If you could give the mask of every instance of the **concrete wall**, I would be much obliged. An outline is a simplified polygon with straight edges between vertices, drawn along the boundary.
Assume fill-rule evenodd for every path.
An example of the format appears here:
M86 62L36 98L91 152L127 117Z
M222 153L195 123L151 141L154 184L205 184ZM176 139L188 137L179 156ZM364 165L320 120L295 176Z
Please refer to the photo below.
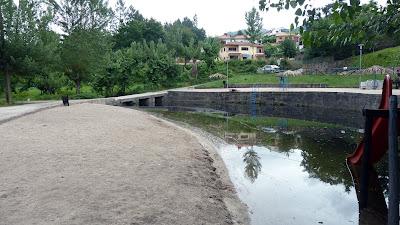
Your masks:
M253 114L269 116L292 118L307 120L313 120L322 122L333 123L354 127L363 127L362 108L377 108L380 100L380 95L374 95L351 93L329 93L307 92L260 92L255 94L256 103L256 107L252 107L251 102L251 92L197 92L169 91L166 100L166 106L208 108L225 111L233 113L248 114Z
M277 106L315 107L327 109L346 110L360 111L364 108L375 108L378 106L380 99L380 95L349 93L338 93L308 92L258 92L256 95L256 104L262 105ZM216 105L230 104L234 103L247 105L250 104L251 92L197 92L175 91L169 91L167 97L166 106L175 106L196 107Z

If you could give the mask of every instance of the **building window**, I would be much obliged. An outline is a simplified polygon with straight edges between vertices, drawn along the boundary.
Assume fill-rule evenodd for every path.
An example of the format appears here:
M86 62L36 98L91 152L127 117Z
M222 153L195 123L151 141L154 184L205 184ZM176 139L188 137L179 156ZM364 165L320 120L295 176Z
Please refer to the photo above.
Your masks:
M227 50L232 51L237 51L237 48L235 47L231 47Z
M226 50L224 47L223 49L224 53Z
M248 51L250 49L247 47L242 47L241 50L244 51Z

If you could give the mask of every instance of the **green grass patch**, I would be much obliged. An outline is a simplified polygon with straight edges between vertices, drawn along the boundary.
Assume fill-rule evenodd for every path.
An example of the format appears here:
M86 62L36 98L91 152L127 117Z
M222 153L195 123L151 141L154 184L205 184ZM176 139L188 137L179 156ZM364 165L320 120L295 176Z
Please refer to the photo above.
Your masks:
M289 77L289 84L326 84L330 87L339 87L344 88L359 87L360 75L301 75L303 76ZM243 75L235 75L229 78L229 84L279 84L279 77L275 74L245 74ZM205 83L198 86L195 88L223 88L223 80L218 80ZM361 81L372 80L376 78L383 81L384 75L361 75Z
M362 57L362 66L363 68L370 67L376 65L382 66L385 67L396 67L400 65L400 46L396 46L398 47L388 48L378 51L372 53L364 54ZM350 58L350 59L352 66L357 67L359 66L359 56L355 56Z
M59 90L56 94L42 94L40 90L36 88L30 88L25 91L20 91L16 93L12 93L12 98L13 104L11 105L21 104L22 102L35 101L57 100L61 100L61 96L68 95L70 99L86 99L97 98L102 97L95 92L92 87L88 86L89 85L85 85L81 87L81 94L77 95L75 88L70 88L64 87ZM0 106L8 106L6 103L4 93L0 93Z

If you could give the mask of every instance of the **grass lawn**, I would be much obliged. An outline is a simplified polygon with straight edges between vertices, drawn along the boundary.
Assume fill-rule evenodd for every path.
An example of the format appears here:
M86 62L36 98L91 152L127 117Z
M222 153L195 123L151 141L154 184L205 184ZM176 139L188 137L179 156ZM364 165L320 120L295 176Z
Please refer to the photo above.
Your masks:
M396 67L400 66L400 46L396 46L398 47L388 48L378 51L372 53L364 54L362 57L362 62L363 68L370 67L374 65L378 65L386 67ZM359 65L359 56L355 56L350 58L351 62L354 67L358 67Z
M359 83L360 75L301 75L303 76L289 77L289 84L326 84L330 87L342 87L346 88L354 87L358 87ZM275 74L245 74L243 75L235 75L229 78L229 84L279 84L279 77ZM198 86L195 88L222 88L223 86L222 80L216 80L218 81L212 81ZM362 81L371 80L375 79L375 75L362 75L361 78ZM383 81L384 75L377 75L376 78Z
M83 85L81 89L81 93L78 97L74 88L70 89L71 88L61 88L61 90L57 93L53 95L51 94L41 94L40 90L36 88L31 88L27 90L12 94L12 100L14 104L18 104L18 102L34 101L49 100L61 100L61 96L66 95L67 95L72 99L85 99L102 97L95 93L95 92L90 86L84 85ZM7 106L7 105L5 101L4 93L0 93L0 106Z

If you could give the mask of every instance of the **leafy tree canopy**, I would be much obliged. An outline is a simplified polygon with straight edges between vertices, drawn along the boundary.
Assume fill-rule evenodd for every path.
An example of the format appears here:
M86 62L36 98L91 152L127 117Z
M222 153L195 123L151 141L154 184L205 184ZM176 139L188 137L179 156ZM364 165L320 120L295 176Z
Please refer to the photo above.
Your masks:
M256 8L252 8L252 10L246 13L245 16L246 23L248 27L246 31L246 33L249 37L249 40L253 43L260 40L262 35L263 21L263 20Z

